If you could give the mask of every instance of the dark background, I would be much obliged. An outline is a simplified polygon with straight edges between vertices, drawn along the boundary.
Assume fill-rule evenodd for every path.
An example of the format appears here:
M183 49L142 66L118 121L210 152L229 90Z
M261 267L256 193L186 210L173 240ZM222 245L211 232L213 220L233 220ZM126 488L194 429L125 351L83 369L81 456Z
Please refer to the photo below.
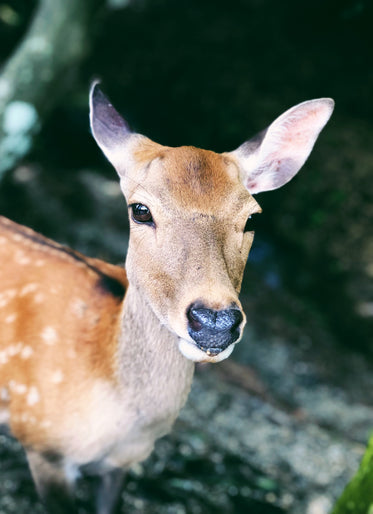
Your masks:
M256 196L264 212L255 219L257 233L241 295L248 315L248 332L251 337L284 338L294 350L300 341L307 341L307 358L318 362L325 381L339 387L349 387L354 398L370 407L373 391L365 388L349 364L355 357L370 366L372 358L373 310L373 156L372 152L373 120L373 7L371 2L355 0L278 1L274 0L151 0L133 1L127 6L116 10L100 4L89 32L90 46L86 58L68 79L63 94L58 90L58 100L45 118L30 154L5 175L0 185L0 212L81 251L116 262L123 262L126 244L126 209L114 186L115 174L94 143L88 128L88 90L91 80L98 77L102 80L102 88L134 129L163 144L172 146L188 144L217 151L231 151L246 139L267 126L285 110L304 100L326 96L336 99L335 112L300 174L282 190ZM37 6L37 1L6 0L0 3L0 61L5 62L20 41ZM17 23L10 23L1 14L5 4L17 14ZM251 365L249 351L235 357L241 365ZM268 388L274 387L269 377Z
M372 30L373 8L370 2L352 0L348 1L278 2L273 0L219 1L186 1L156 0L132 2L129 7L117 10L99 7L90 32L90 51L82 65L72 76L66 91L48 117L27 161L43 170L61 191L66 190L80 168L90 168L109 177L112 172L98 151L89 133L87 118L87 90L92 79L99 76L106 92L134 129L161 143L173 146L189 144L219 151L231 150L267 125L286 109L306 99L328 96L335 98L336 110L303 172L282 191L258 195L265 213L257 223L261 235L269 234L272 243L280 247L281 271L288 286L311 300L332 327L340 341L369 351L372 320L372 191L370 142L373 114ZM0 52L4 59L11 53L28 22L36 2L6 2L20 15L17 26L0 25ZM7 197L2 203L2 212L22 221L35 218L36 228L46 230L54 221L36 206L13 205L19 201L8 195L7 187L13 178L10 172L1 186ZM93 208L77 197L75 207L83 214Z

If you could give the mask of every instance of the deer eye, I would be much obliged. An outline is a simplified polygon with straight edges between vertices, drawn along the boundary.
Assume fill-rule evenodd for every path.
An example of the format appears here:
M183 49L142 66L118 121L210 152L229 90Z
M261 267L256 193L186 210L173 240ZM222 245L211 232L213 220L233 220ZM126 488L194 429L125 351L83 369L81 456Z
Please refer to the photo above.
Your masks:
M138 203L131 205L132 213L132 218L136 223L140 223L153 224L153 219L150 211L148 207L142 204Z
M255 226L256 224L254 219L253 219L256 215L258 213L253 213L255 214L250 215L247 220L244 228L244 232L252 232L255 230Z

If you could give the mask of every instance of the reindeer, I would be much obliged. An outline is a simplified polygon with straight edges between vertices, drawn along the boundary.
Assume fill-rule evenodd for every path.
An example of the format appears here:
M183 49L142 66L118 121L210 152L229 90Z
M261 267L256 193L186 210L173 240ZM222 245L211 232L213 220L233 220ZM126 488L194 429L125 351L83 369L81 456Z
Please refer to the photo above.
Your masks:
M148 457L156 440L169 432L189 393L195 362L217 363L228 357L241 338L246 319L238 298L244 269L255 233L245 231L246 219L262 210L252 195L281 187L293 177L305 162L319 134L331 115L334 103L330 98L304 102L285 112L264 131L232 152L220 154L189 146L174 148L163 146L132 132L95 82L90 91L90 120L94 138L119 175L121 188L128 204L130 223L130 237L125 269L81 255L5 218L0 217L0 422L9 426L12 434L23 444L39 495L50 514L75 513L74 484L80 473L96 475L99 479L96 502L96 514L110 514L116 508L126 468Z

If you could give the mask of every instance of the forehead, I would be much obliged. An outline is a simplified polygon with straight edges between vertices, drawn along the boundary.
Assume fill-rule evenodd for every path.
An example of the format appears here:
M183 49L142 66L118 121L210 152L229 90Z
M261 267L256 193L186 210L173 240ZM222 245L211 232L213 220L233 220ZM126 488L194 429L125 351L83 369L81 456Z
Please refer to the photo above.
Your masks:
M175 207L200 212L213 213L218 206L231 205L233 201L236 209L242 209L252 203L256 204L255 200L244 187L240 181L238 168L232 159L225 155L205 150L185 146L176 148L162 148L147 165L146 174L144 178L143 186L153 195L160 199L163 205L170 203Z

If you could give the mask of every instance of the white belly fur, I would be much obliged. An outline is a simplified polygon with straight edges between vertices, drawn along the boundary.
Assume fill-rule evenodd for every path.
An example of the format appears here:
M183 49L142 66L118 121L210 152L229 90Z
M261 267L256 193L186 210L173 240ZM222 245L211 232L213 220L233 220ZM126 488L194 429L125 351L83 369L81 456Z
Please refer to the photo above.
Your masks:
M60 433L64 440L62 451L66 456L66 461L78 466L85 466L92 462L96 462L101 470L109 469L115 467L128 467L135 463L146 459L151 452L157 439L169 432L185 400L186 394L181 396L177 402L174 396L169 404L162 405L161 411L151 397L140 406L138 401L132 404L104 382L97 381L91 392L90 401L86 403L86 408L75 415L73 419L69 416L69 422L60 427Z

